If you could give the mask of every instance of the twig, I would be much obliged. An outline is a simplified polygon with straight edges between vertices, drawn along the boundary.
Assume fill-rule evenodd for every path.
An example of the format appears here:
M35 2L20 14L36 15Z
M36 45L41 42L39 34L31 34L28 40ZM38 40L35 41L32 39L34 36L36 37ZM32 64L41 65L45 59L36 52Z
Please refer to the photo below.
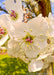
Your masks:
M0 11L5 11L3 12L9 13L7 11L0 6Z

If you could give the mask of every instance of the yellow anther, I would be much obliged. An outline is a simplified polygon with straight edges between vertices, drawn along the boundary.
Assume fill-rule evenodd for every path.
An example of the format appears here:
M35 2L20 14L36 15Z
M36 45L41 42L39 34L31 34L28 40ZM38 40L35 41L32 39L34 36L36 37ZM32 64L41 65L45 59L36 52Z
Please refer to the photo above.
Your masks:
M40 48L39 49L40 51Z
M3 52L6 52L6 50L3 50Z
M43 42L45 40L42 39L41 41Z
M39 46L39 42L37 45Z
M26 46L29 47L29 45Z
M29 41L29 46L31 44Z
M19 48L22 49L22 47Z
M24 32L26 32L25 29Z
M42 34L39 35L42 36Z
M21 45L21 43L18 44Z
M25 0L27 2L30 0Z
M32 31L32 29L29 30Z

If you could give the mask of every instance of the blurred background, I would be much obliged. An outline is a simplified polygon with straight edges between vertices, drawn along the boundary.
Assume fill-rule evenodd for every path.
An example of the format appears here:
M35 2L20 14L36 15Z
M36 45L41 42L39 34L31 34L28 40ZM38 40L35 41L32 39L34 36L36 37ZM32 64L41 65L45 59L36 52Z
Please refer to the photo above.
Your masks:
M4 4L5 0L0 0L0 15L3 14L7 13L3 11L1 11L1 7L2 8L5 10L5 5ZM51 5L52 14L54 17L54 0L52 0L50 1ZM24 6L26 5L24 4L23 4Z

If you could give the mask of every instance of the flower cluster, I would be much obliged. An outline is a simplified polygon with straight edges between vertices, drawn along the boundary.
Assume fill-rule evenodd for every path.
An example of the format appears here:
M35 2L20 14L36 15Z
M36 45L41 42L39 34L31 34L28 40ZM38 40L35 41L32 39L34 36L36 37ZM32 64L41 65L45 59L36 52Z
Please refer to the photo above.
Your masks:
M6 0L5 4L7 11L8 9L9 14L1 15L0 18L0 25L5 27L7 29L7 33L5 37L0 39L0 44L2 45L7 41L8 37L8 35L10 36L10 40L8 42L6 47L9 55L13 57L19 58L25 62L26 63L28 63L28 68L29 72L33 72L40 71L42 69L44 69L48 67L50 62L54 62L54 19L51 13L50 12L49 16L44 18L41 14L34 18L30 20L26 23L22 22L23 18L23 12L22 7L21 0L17 0L15 3L14 0ZM0 33L2 32L3 34L4 29L1 29ZM11 3L13 3L13 7L12 5Z

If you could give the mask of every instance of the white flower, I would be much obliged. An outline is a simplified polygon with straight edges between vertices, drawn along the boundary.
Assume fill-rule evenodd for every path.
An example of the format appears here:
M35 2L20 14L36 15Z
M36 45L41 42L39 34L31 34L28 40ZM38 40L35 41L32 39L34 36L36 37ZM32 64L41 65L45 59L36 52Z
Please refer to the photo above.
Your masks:
M32 60L30 64L29 63L28 68L29 72L33 72L40 71L42 69L43 65L43 61L38 61L35 59L33 60Z
M5 21L2 20L1 15L0 17L0 46L1 46L7 41L9 37L7 32L7 28L5 27L8 27L4 24L6 24ZM4 18L4 17L3 16L3 18Z
M7 10L9 14L8 14L7 18L8 16L9 21L14 22L19 21L17 22L22 22L23 18L23 13L21 0L16 0L16 2L13 1L15 0L6 0L5 3L6 10Z
M49 13L49 17L48 15L47 19L49 27L49 31L50 37L54 37L54 16L53 18L52 13Z
M47 46L47 36L46 36L46 33L48 28L48 24L46 21L43 17L40 17L39 16L30 20L30 21L27 22L27 23L23 23L23 22L22 23L19 23L18 22L13 25L15 29L14 33L11 32L13 38L13 36L15 41L17 41L18 42L18 44L14 43L11 45L12 41L10 41L10 43L8 44L8 47L9 48L8 51L9 51L9 54L11 52L12 53L12 56L14 54L15 57L17 56L17 57L19 57L19 55L18 52L20 52L22 50L26 57L30 59L30 58L37 58L37 56L40 53L41 50ZM14 46L16 44L16 47ZM9 44L11 47L9 47ZM15 53L13 53L14 51ZM16 48L16 47L18 47ZM16 51L17 50L17 51Z
M28 66L29 73L30 72L34 72L39 71L48 67L50 62L48 60L48 56L52 55L50 54L45 54L41 55L36 59L31 60L31 61ZM50 60L51 60L51 59L50 58Z
M10 32L11 34L11 32L14 33L14 29L15 30L13 25L12 24L8 19L8 17L7 19L8 14L6 15L4 14L0 16L0 26L3 27L1 26L5 27L9 35L11 36Z

